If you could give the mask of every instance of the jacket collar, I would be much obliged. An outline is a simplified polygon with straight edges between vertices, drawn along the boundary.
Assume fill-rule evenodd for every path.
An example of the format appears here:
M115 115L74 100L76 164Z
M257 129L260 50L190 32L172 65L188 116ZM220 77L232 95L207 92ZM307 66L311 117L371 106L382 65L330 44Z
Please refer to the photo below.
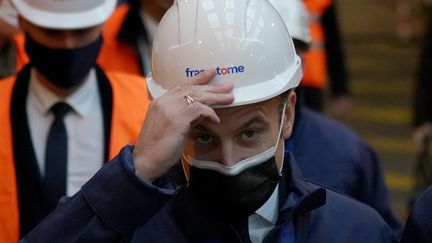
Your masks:
M288 221L294 216L308 212L322 206L326 203L326 193L325 189L306 181L299 169L294 158L290 152L285 151L285 156L283 169L282 173L283 175L280 182L279 191L279 215L278 224Z

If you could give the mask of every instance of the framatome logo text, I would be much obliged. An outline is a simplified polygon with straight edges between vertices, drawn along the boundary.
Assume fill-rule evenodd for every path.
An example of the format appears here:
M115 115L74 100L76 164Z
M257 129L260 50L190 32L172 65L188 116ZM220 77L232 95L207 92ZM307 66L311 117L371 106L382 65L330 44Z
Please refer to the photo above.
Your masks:
M231 75L236 74L243 73L247 70L246 69L244 66L240 65L241 66L225 67L217 67L216 70L216 74L219 75ZM196 76L202 72L206 71L205 70L199 69L193 69L188 67L185 71L186 77L188 77L188 78Z

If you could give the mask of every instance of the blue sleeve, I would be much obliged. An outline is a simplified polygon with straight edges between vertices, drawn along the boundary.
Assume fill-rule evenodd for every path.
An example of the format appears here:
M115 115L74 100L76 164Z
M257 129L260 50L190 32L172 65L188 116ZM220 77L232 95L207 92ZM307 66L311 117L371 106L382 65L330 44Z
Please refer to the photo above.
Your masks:
M118 156L108 163L88 182L82 187L81 191L60 205L32 231L20 241L21 243L52 242L117 242L140 226L144 224L154 215L177 193L176 189L167 185L160 187L141 180L135 176L132 155L133 147L127 145Z
M378 158L374 151L367 145L361 142L360 143L360 154L362 170L362 174L363 181L360 183L362 186L359 197L361 201L376 209L383 218L392 229L397 236L400 236L401 232L401 224L399 220L395 215L392 210L389 198L388 189L385 182Z

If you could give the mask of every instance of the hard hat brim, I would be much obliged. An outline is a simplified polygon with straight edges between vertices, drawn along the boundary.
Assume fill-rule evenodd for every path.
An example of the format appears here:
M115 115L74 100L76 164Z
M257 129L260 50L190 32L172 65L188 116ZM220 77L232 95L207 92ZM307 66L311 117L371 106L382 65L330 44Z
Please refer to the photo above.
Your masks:
M62 29L66 30L71 29L82 29L92 27L104 23L110 16L114 10L116 6L116 0L106 0L104 3L97 7L83 12L77 13L59 13L47 11L43 11L35 8L24 1L12 0L15 7L20 15L31 23L41 27L52 29Z
M301 65L301 61L299 57L296 57L296 66L288 69L285 73L280 74L272 79L264 82L242 87L235 87L233 90L233 94L235 99L234 102L228 105L218 106L210 106L213 108L220 108L233 107L257 103L268 100L289 90L298 87L303 76L303 71ZM160 86L153 78L151 72L147 78L147 88L151 98L153 99L159 97L166 93L168 90Z

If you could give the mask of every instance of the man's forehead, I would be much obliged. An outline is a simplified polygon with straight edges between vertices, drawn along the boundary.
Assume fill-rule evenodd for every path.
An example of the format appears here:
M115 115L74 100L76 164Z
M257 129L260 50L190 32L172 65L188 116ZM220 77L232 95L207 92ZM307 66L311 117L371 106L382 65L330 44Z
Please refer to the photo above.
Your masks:
M222 108L216 108L215 111L220 119L220 123L216 124L211 122L207 120L204 120L198 124L197 123L196 129L201 130L208 130L219 131L224 130L225 132L234 131L238 129L244 128L256 124L266 124L270 123L274 120L278 120L280 98L273 98L273 99L257 103L234 107Z
M277 112L280 102L281 98L279 96L268 100L257 103L249 104L241 106L222 108L218 108L214 109L216 113L220 118L222 117L226 117L237 116L242 114L249 113L255 111L260 111L269 112L273 111L273 110Z

